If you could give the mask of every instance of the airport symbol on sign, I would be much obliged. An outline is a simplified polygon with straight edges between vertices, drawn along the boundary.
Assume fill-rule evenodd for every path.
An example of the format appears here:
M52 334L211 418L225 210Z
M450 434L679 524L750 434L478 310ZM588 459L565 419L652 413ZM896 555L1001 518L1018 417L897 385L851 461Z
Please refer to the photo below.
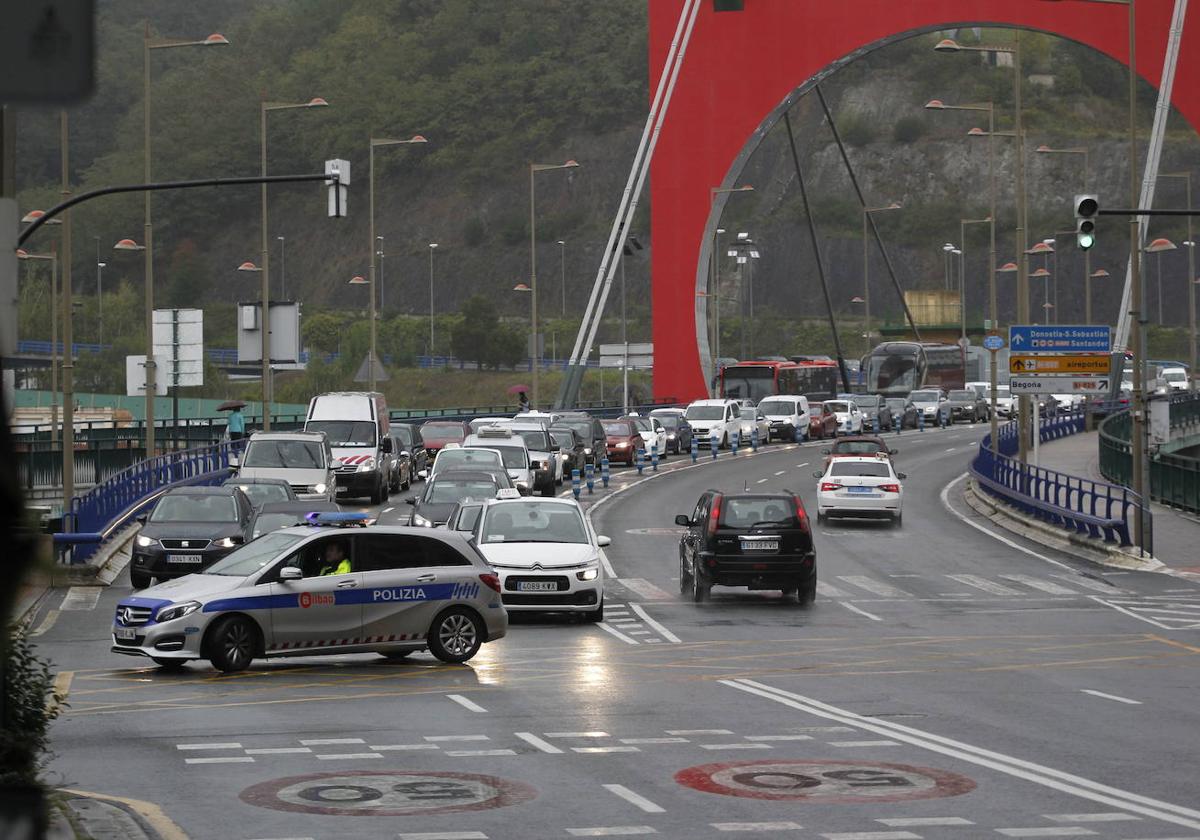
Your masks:
M1021 355L1015 354L1010 356L1010 373L1017 374L1065 375L1109 375L1111 358L1106 355L1064 354L1033 354Z
M1111 351L1111 328L1105 325L1014 325L1009 327L1009 344L1013 351L1032 353L1048 353L1052 352L1067 353L1107 353Z

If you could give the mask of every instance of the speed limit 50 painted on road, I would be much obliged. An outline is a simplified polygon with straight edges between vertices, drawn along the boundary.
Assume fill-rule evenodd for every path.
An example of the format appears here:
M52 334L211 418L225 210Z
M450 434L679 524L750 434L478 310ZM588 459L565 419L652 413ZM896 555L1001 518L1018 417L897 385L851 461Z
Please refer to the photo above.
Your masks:
M957 796L972 791L977 785L967 777L932 768L898 764L857 761L800 760L796 761L751 761L715 763L691 767L676 773L675 780L680 784L704 792L746 798L783 801L803 801L818 804L889 802Z

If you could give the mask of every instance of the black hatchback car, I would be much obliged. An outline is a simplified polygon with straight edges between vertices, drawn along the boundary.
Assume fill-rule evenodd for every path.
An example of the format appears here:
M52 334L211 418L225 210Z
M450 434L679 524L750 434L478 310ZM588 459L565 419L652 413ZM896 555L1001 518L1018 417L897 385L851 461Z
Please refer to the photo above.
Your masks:
M134 542L130 572L132 586L137 590L149 586L152 579L166 580L202 571L251 538L250 527L254 507L245 493L236 484L217 487L182 487L169 490L159 499L148 516L138 517L142 527Z
M513 489L511 481L502 482L499 472L448 470L437 475L428 482L422 496L405 498L405 502L412 506L410 525L421 527L437 527L445 524L458 505L468 501L479 501L495 498L501 488Z
M680 592L698 603L708 599L712 585L746 587L751 590L781 590L785 597L795 595L799 604L811 604L815 598L817 580L815 551L809 520L801 498L793 492L727 494L717 490L708 490L699 498L692 515L676 515L675 524L687 528L679 543Z

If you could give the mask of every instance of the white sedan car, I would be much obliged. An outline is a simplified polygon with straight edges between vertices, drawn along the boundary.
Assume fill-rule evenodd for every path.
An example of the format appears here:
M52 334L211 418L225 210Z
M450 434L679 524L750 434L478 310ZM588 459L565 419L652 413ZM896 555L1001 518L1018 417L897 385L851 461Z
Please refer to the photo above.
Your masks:
M595 535L574 499L527 498L487 501L475 530L475 544L500 578L503 604L510 611L546 611L579 613L588 622L602 622L604 611L604 572L600 557L601 548L610 544L609 537Z
M741 414L741 445L749 446L752 439L753 429L758 428L758 441L760 445L764 445L769 441L770 422L764 414L756 407L743 408Z
M835 415L838 424L837 433L847 435L857 435L863 433L863 425L865 416L853 400L828 400L824 403Z
M890 519L894 525L901 526L904 473L897 473L888 457L839 457L832 459L824 472L813 472L814 477L818 478L818 521L823 522L834 516Z

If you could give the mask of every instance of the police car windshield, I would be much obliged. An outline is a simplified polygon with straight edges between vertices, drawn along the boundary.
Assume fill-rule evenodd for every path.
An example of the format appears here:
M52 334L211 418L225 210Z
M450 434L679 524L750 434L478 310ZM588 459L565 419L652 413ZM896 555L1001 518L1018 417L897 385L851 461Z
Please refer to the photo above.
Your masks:
M325 432L332 447L361 447L374 446L376 442L376 425L370 421L309 421L305 427L305 431L316 431Z
M305 537L303 535L276 533L270 533L256 539L237 549L207 569L203 574L237 577L244 577L254 574Z
M494 498L497 491L496 483L477 480L467 480L447 479L443 478L434 481L430 486L423 501L430 504L439 504L460 502L470 500L482 500Z
M242 466L249 468L300 468L304 469L321 468L323 464L322 448L320 444L314 441L296 440L262 440L250 442L242 461Z
M232 495L168 495L160 499L149 518L150 522L160 523L167 522L235 522L239 519L237 507Z
M571 543L580 544L588 542L587 533L580 513L576 507L557 503L531 501L506 503L493 505L487 509L481 529L481 543Z

